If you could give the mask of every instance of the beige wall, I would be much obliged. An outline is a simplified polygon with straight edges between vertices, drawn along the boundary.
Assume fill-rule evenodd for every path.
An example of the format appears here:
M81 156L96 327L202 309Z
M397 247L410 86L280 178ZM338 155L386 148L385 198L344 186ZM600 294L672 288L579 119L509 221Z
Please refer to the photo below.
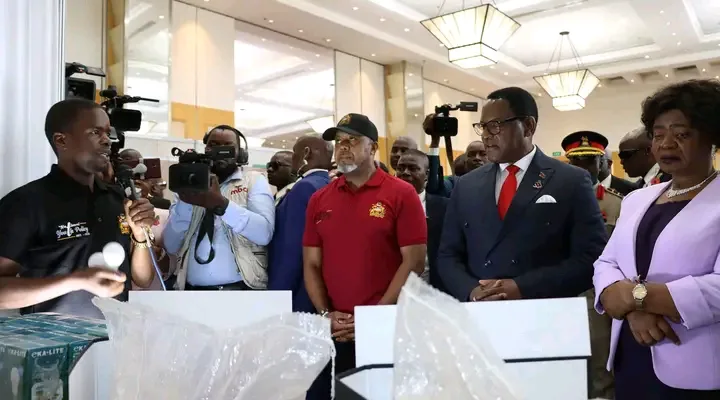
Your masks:
M536 98L539 108L539 114L538 129L535 136L535 142L547 155L553 152L562 151L560 144L563 138L570 133L581 130L589 130L599 132L608 138L610 149L617 150L620 139L628 132L641 126L641 102L654 92L658 87L646 86L635 87L631 86L626 90L622 90L599 88L594 91L587 100L587 105L583 110L562 112L556 110L552 107L551 100L546 96Z
M173 0L172 9L171 80L171 136L200 139L211 126L222 124L234 125L235 78L234 57L235 23L234 19L200 9Z
M104 34L104 2L100 0L66 0L64 51L65 50L65 62L78 62L93 67L106 68L103 64ZM85 75L77 75L76 77L84 79L91 79L95 81L97 91L102 89L102 78Z

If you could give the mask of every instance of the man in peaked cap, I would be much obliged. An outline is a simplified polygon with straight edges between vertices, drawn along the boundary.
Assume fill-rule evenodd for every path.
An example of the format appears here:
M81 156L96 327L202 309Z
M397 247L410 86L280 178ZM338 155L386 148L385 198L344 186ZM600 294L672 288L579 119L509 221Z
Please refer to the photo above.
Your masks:
M602 186L598 178L608 142L604 136L598 133L590 131L579 131L566 136L561 144L571 165L587 170L590 174L595 189L596 197L604 219L608 235L612 233L619 215L623 195L613 189ZM606 370L606 362L608 358L610 347L610 339L611 319L606 315L601 315L594 311L594 289L583 294L587 299L590 327L592 356L590 362L590 398L614 398L614 382L612 374Z

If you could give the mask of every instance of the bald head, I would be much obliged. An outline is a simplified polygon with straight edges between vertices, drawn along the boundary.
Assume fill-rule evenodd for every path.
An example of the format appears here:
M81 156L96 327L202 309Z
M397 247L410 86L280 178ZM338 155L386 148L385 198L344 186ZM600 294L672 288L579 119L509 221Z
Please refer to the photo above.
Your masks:
M639 128L630 132L623 137L619 144L619 157L626 173L631 177L644 177L655 164L656 162L651 150L652 145L652 141L646 132L644 128Z
M405 136L401 136L396 138L392 145L391 151L390 158L391 167L396 170L400 158L408 149L417 150L418 146L417 142L413 139L409 137Z
M134 149L125 149L121 151L120 151L118 155L118 159L119 158L121 162L129 162L127 161L135 162L139 162L139 161L142 157L141 153L140 152Z
M313 133L300 137L293 147L293 169L301 174L305 171L312 169L322 169L329 170L331 166L333 153L333 146L332 142L326 141L318 134Z

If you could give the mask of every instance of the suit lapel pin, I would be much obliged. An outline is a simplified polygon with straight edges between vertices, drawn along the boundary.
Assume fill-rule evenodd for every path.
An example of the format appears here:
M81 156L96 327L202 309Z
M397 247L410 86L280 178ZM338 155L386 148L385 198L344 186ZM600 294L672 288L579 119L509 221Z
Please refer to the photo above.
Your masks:
M543 185L541 181L536 181L533 185L534 188L536 189L540 189L544 186Z
M544 172L540 172L539 175L539 176L541 179L545 179L546 178L546 174L545 176Z

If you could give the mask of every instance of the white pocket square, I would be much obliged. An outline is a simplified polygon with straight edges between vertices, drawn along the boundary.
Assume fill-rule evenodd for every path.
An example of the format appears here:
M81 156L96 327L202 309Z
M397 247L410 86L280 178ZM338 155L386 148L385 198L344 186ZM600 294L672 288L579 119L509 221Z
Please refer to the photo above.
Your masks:
M536 204L545 203L557 203L556 199L552 196L550 195L542 195L536 202Z

